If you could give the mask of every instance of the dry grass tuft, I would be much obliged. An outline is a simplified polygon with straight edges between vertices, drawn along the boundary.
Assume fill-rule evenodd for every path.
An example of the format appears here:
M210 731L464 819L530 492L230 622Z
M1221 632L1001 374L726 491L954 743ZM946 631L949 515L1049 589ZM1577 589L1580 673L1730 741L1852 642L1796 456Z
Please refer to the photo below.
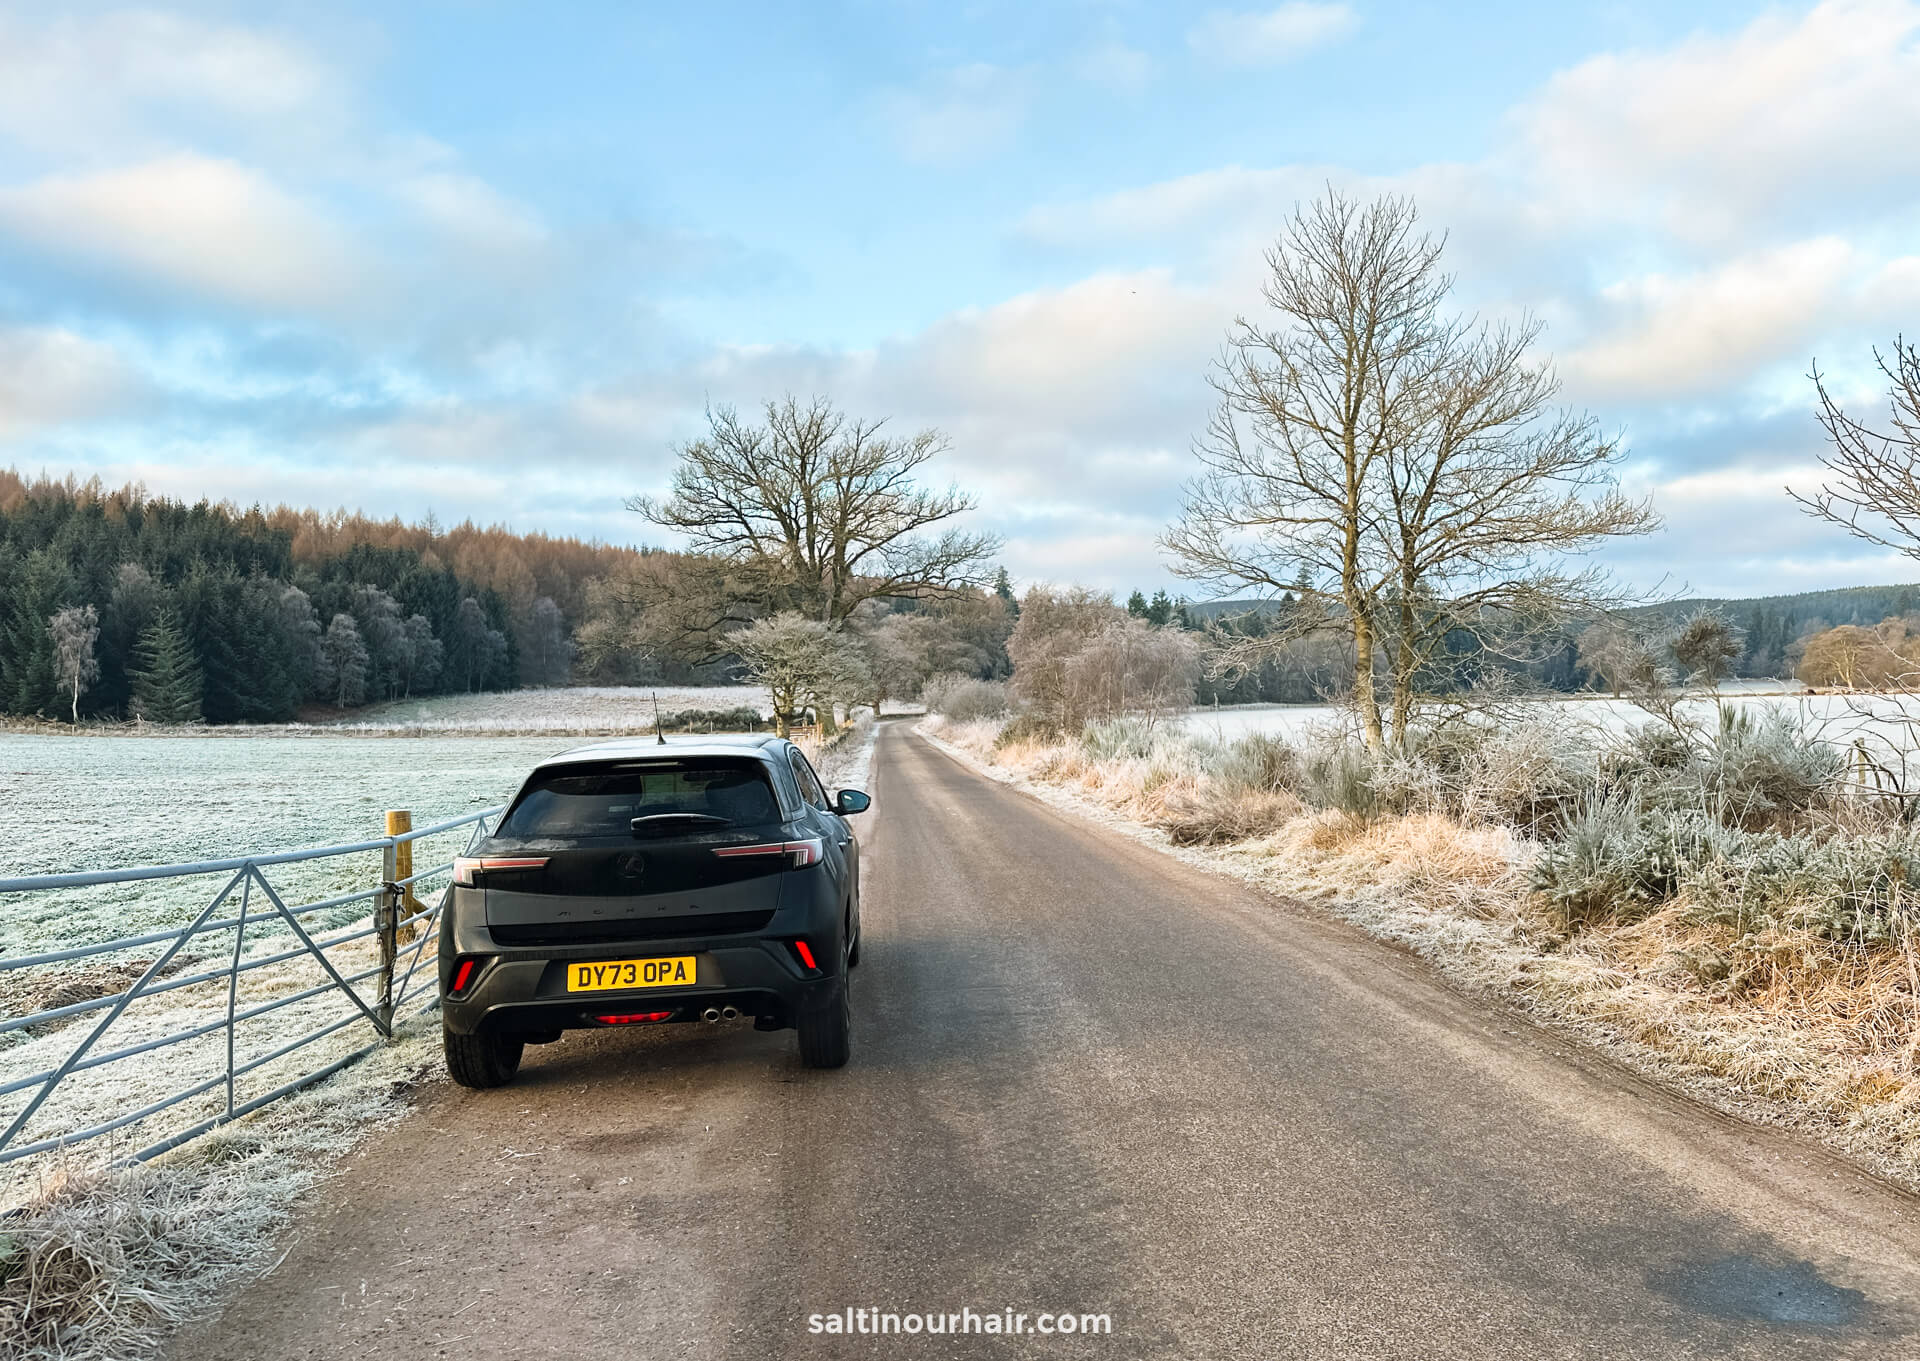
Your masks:
M1166 791L1161 800L1164 810L1154 822L1178 845L1216 845L1244 841L1273 834L1301 817L1306 808L1300 797L1287 791L1223 790L1190 784Z

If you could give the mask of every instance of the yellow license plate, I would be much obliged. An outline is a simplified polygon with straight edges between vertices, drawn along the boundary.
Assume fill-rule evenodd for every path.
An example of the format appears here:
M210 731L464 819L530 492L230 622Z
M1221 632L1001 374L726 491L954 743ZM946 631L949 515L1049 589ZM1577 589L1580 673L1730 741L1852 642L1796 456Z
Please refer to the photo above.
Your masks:
M696 956L632 960L606 961L568 964L567 991L582 992L693 985L696 981Z

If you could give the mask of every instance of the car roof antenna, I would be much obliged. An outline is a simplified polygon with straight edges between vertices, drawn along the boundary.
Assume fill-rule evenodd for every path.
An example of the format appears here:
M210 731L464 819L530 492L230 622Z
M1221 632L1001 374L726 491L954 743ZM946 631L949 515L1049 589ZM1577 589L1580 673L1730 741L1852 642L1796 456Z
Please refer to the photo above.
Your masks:
M657 744L662 745L667 745L662 728L657 696L657 692L652 692L653 713Z

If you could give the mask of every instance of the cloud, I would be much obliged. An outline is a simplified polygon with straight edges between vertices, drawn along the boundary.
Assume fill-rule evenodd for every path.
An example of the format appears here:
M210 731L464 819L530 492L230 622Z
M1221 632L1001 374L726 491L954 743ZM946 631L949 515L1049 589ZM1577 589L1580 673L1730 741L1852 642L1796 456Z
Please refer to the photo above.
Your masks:
M1616 324L1567 356L1562 369L1589 390L1609 395L1666 396L1734 387L1763 368L1788 358L1803 367L1812 336L1834 319L1836 307L1858 283L1860 252L1840 236L1827 236L1783 247L1744 254L1705 270L1688 274L1651 273L1624 279L1601 289L1600 306Z
M915 91L895 89L883 93L878 102L879 120L907 160L930 165L951 166L980 160L1008 144L1025 119L1030 95L1024 75L986 63L973 63L944 71Z
M1209 11L1187 34L1189 49L1202 58L1227 67L1263 67L1283 64L1294 60L1313 49L1336 41L1350 34L1358 26L1358 16L1344 3L1317 3L1312 0L1291 0L1268 12Z
M200 109L248 123L309 119L342 97L332 69L299 46L262 30L210 23L145 9L86 16L64 16L33 23L18 15L0 14L0 136L25 147L65 155L123 154L135 143L152 151L161 144L149 124L156 109Z
M1138 94L1153 82L1155 71L1154 63L1147 53L1115 41L1107 41L1082 51L1073 62L1075 72L1082 80L1121 94Z
M1856 218L1909 201L1920 163L1920 8L1908 0L1828 0L1799 16L1770 12L1732 35L1699 35L1666 50L1599 55L1555 76L1509 119L1527 173L1558 220L1645 221L1687 243L1719 245L1769 230L1795 230L1816 217L1844 213Z
M72 421L92 421L119 414L143 385L114 349L60 328L0 327L0 438L17 439L31 431Z
M267 308L329 308L360 281L354 253L344 234L320 212L243 165L193 154L179 154L124 168L88 174L51 176L19 187L0 188L0 229L55 255L101 265L173 288L188 289L222 300Z

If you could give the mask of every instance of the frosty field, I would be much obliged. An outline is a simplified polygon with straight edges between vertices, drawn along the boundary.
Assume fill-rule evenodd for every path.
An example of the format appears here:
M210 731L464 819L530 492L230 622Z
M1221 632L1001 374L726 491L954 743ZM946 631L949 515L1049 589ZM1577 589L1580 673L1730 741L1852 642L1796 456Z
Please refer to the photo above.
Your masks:
M11 832L0 875L63 872L221 858L364 840L382 835L386 808L407 808L420 826L504 802L533 762L573 744L564 738L309 736L56 736L0 734L0 796ZM74 1074L25 1131L35 1139L104 1120L224 1072L227 994L224 979L140 999L114 1025L102 1049L130 1046L182 1030L213 1025L207 1033L142 1056ZM187 924L205 906L227 876L202 877L0 896L0 956L38 953ZM311 957L303 956L243 975L235 1002L240 1010L314 988L313 997L242 1023L237 1032L236 1059L241 1065L355 1013ZM165 948L153 946L0 975L0 1015L13 1016L121 991ZM371 852L306 864L270 867L265 874L290 906L374 886L381 878L380 855ZM59 1063L105 1012L0 1034L0 1080L14 1081ZM237 1095L242 1101L370 1041L371 1027L356 1020L308 1048L266 1064L244 1079ZM225 1104L224 1087L219 1086L114 1138L120 1151L209 1115ZM197 937L176 961L183 973L225 969L235 936L225 931ZM313 935L350 934L371 920L365 901L304 917L301 924ZM242 957L254 960L298 945L283 923L267 919L248 926ZM462 829L417 843L417 870L451 858L469 834ZM377 956L371 939L331 949L328 957L348 975L370 968ZM32 1088L0 1098L0 1112L11 1118ZM422 940L421 982L432 975L432 943ZM20 1164L0 1184L18 1189ZM237 894L218 915L238 916Z
M1758 715L1770 710L1788 713L1810 732L1840 747L1864 739L1878 757L1911 763L1920 751L1920 696L1816 694L1785 690L1777 683L1746 683L1726 688L1720 703ZM1284 738L1299 736L1312 727L1347 723L1346 711L1334 705L1243 705L1191 710L1174 720L1186 731L1225 742L1257 732ZM1577 735L1597 737L1617 735L1654 719L1630 702L1596 694L1537 699L1522 706ZM1717 721L1712 697L1696 696L1680 701L1680 713L1712 730Z
M578 687L442 696L376 705L325 727L342 731L565 733L641 732L650 730L656 697L662 716L693 709L716 710L750 707L766 718L772 710L768 691L759 686L663 687Z
M49 736L0 733L0 806L7 807L8 842L0 861L0 875L27 875L174 863L358 841L384 835L384 810L408 809L419 826L503 802L534 762L574 744L563 738L421 738L399 741L376 737ZM40 952L180 923L218 887L210 878L0 897L0 955ZM308 900L377 883L380 857L371 853L308 867L288 866L269 877ZM421 867L450 857L455 846L427 844L415 853Z

